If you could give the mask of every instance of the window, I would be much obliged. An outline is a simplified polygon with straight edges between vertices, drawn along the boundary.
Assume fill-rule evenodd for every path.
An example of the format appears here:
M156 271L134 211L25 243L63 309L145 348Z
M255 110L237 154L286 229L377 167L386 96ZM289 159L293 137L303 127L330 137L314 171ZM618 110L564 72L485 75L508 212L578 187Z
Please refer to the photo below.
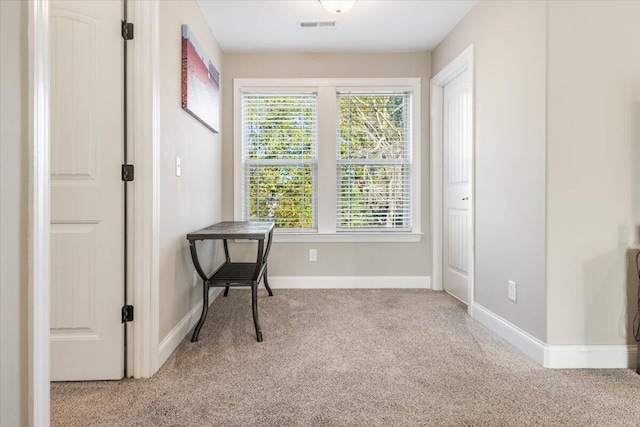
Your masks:
M316 230L316 194L315 185L317 170L317 95L312 93L279 93L275 94L257 93L244 93L242 97L242 136L243 202L242 215L243 219L254 221L273 221L280 230L296 229L301 230Z
M420 136L419 132L420 102L420 79L234 79L235 104L234 199L234 215L236 220L273 221L276 225L276 241L420 241Z
M337 230L373 229L380 230L411 230L411 189L410 172L411 162L409 146L409 127L410 93L368 93L340 92L337 98L338 107L337 158Z

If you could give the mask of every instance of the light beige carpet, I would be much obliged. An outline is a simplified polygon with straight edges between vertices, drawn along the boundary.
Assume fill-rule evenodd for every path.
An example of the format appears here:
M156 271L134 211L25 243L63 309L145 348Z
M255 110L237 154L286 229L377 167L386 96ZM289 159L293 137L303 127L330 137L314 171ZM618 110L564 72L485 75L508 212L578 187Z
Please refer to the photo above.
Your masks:
M52 425L57 426L504 426L640 426L640 376L631 370L546 370L535 364L466 315L466 308L444 293L422 290L274 290L276 296L269 298L261 289L259 305L265 342L255 342L248 291L232 289L228 298L219 297L211 307L197 344L186 339L152 379L106 382L54 383L51 388Z

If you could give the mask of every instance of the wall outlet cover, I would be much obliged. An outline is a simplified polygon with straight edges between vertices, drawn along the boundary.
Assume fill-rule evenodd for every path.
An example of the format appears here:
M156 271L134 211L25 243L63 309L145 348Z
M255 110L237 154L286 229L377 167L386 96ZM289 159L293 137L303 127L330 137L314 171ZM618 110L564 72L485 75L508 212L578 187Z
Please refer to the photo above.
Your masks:
M517 286L515 282L510 280L508 282L508 297L510 301L516 302L516 294Z

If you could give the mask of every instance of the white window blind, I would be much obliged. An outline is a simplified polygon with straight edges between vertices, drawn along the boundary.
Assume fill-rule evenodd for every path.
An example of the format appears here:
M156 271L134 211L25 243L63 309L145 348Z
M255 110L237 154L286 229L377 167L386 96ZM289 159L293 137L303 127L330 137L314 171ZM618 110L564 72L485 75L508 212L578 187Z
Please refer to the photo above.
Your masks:
M242 210L244 220L259 221L273 221L281 231L315 230L317 226L316 212L317 200L316 188L317 174L317 93L242 93L241 115L243 188L242 197L243 201Z
M336 152L337 170L337 180L336 227L338 231L374 230L381 231L410 231L412 224L411 211L412 213L410 117L411 92L343 92L337 91L338 122Z

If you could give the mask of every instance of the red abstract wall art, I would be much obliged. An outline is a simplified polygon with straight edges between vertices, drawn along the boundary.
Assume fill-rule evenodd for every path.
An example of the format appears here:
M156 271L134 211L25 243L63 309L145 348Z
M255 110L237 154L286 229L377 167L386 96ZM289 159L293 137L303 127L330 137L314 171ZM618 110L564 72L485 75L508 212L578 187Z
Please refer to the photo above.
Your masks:
M219 73L212 63L206 56L187 25L182 25L182 108L212 131L218 134L220 121L220 104Z

